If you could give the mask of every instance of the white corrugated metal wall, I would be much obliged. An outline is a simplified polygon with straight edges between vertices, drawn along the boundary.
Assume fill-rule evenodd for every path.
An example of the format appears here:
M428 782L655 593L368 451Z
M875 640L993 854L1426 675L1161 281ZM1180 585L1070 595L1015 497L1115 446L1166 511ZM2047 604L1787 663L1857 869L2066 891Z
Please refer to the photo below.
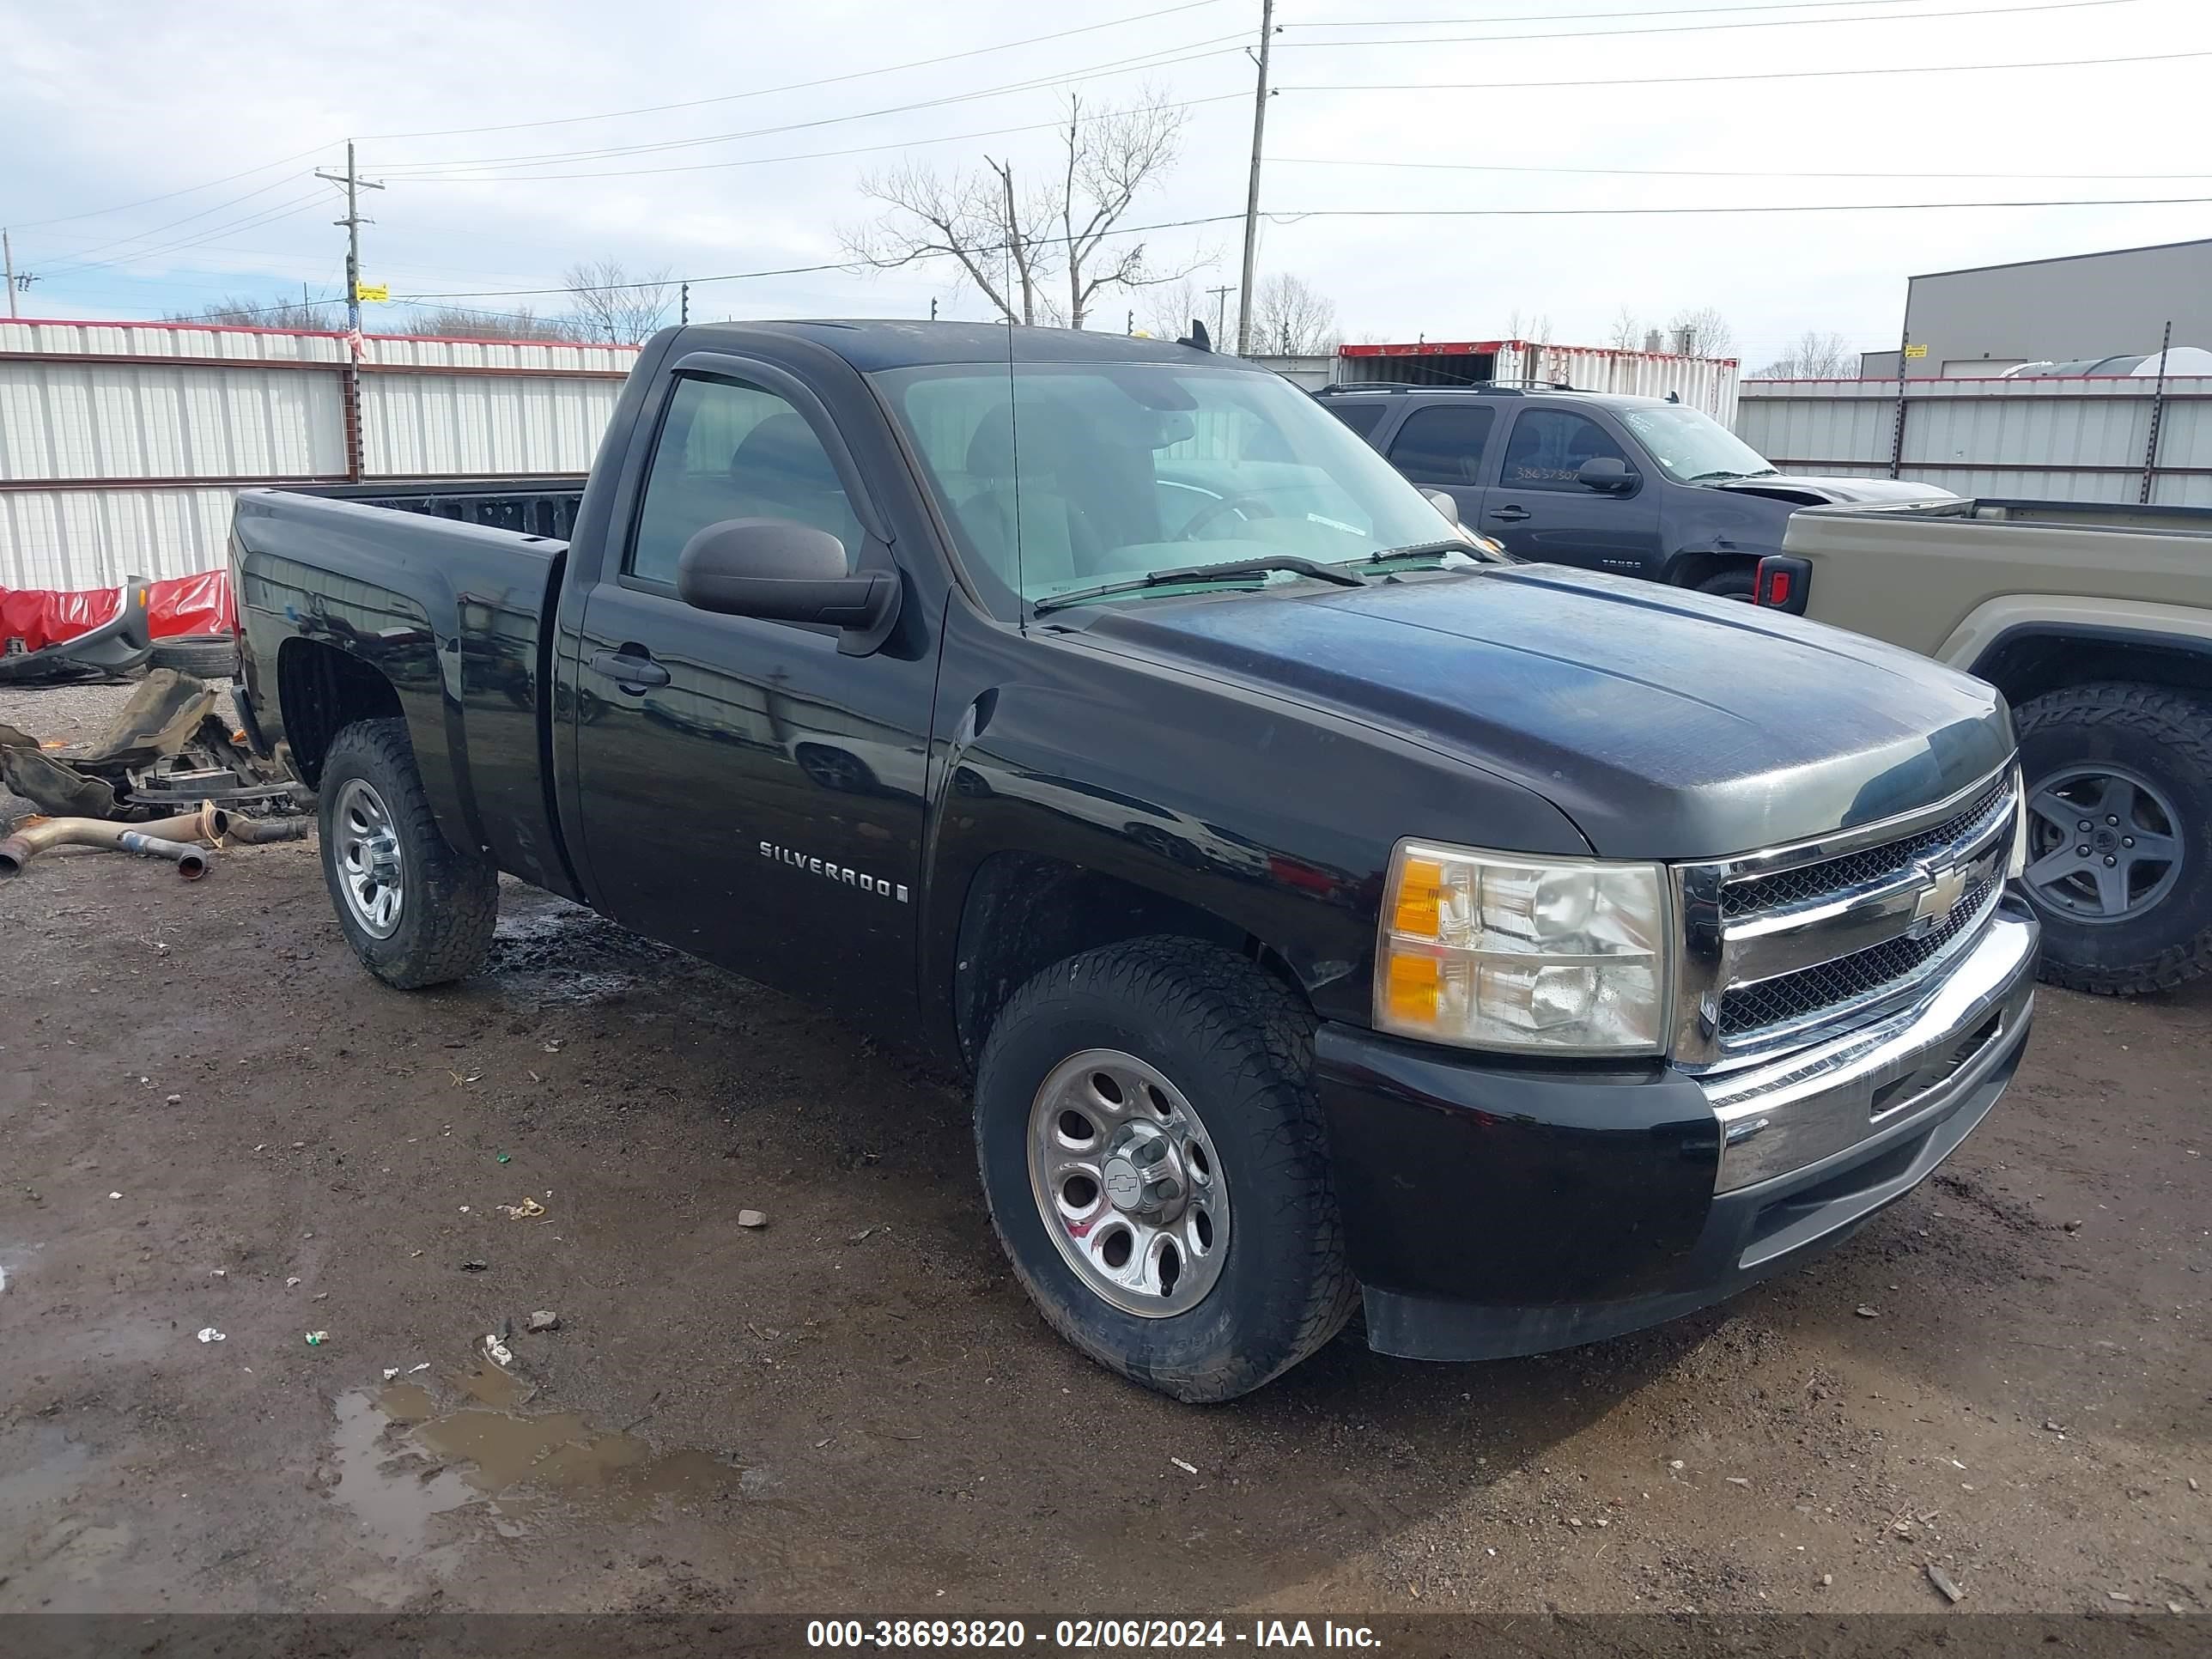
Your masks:
M234 489L256 483L342 480L349 477L346 341L337 335L192 325L0 321L0 587L89 587L112 585L129 575L177 576L222 563ZM507 474L542 476L586 472L636 351L629 347L370 337L359 374L358 472L364 480Z
M2162 397L2148 378L1943 380L1908 380L1899 475L1941 485L1964 495L2122 502L2137 501L2148 464L2153 405L2159 406L2158 444L2150 498L2155 504L2212 506L2212 379L2179 378L2167 381ZM1735 428L1746 441L1786 471L1887 477L1896 439L1899 389L1897 380L1746 381Z

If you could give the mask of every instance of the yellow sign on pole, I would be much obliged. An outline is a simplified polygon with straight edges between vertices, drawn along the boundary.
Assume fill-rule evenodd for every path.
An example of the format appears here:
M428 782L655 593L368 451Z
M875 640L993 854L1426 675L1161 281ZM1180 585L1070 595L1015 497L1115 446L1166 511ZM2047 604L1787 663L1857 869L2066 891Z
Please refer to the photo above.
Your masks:
M1924 360L1928 355L1928 346L1924 343L1905 345L1903 354L1905 358L1910 360ZM383 291L379 290L380 297ZM365 291L364 297L368 297Z
M356 285L356 294L357 301L362 302L389 302L391 298L389 284L379 284L360 283Z

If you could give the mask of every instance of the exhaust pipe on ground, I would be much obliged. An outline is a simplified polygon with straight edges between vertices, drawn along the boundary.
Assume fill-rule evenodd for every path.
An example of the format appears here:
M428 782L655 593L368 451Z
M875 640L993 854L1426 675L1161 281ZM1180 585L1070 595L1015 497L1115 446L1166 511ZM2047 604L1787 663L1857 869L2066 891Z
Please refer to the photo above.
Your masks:
M68 845L94 847L172 859L185 879L198 879L208 867L208 855L190 842L219 840L231 826L230 815L208 802L191 813L135 825L88 818L54 818L27 824L0 842L0 880L19 875L34 855L52 847Z

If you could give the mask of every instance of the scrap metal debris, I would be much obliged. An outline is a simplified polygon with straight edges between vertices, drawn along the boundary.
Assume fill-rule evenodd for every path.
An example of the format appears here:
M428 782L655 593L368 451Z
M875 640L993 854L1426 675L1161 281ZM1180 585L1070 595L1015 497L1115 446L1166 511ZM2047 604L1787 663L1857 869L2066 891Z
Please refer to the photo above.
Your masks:
M547 1213L544 1206L533 1199L526 1197L515 1205L502 1204L495 1206L510 1219L518 1220L542 1217Z

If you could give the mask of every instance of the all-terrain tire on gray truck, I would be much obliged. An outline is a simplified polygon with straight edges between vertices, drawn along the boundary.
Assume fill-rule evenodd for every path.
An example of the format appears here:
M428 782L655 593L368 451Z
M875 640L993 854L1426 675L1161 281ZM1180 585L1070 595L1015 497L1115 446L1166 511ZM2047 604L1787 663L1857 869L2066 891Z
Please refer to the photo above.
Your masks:
M379 978L398 989L424 988L463 978L481 965L491 940L497 914L497 872L486 858L451 847L436 824L403 720L389 718L350 723L336 734L324 763L319 791L320 858L340 927L360 960Z
M2029 807L2027 888L2044 921L2044 977L2070 988L2112 995L2170 989L2212 968L2212 706L2190 694L2141 684L2106 683L2067 688L2034 698L2017 711L2016 726Z
M1330 1182L1325 1131L1310 1080L1311 1021L1284 988L1251 963L1218 947L1188 939L1150 938L1095 949L1046 969L1013 995L994 1024L977 1071L975 1131L985 1192L996 1229L1018 1275L1052 1327L1109 1369L1188 1402L1218 1402L1253 1390L1320 1348L1345 1326L1357 1297Z

